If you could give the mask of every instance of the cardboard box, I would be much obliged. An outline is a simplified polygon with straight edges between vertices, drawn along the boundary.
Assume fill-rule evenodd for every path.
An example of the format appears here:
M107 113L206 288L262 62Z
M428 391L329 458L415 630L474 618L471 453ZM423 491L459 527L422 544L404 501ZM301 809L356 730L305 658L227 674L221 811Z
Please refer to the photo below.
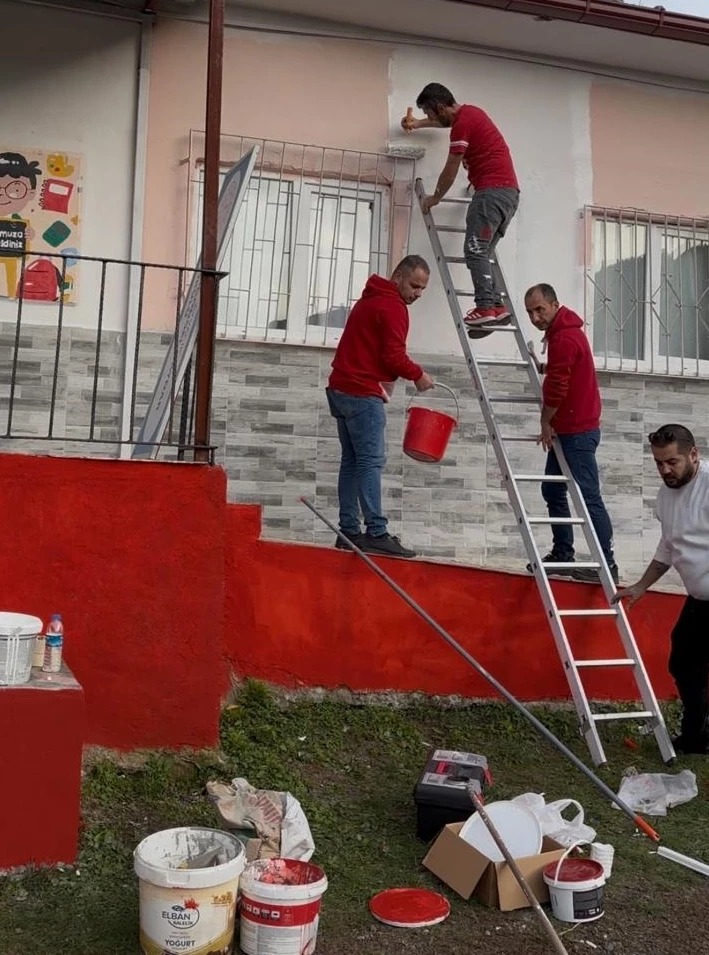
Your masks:
M473 895L485 904L506 911L527 907L529 903L517 882L511 869L505 862L493 863L458 836L463 823L452 823L444 827L422 862L424 866L465 900ZM539 903L549 902L549 893L543 878L543 868L550 862L560 859L565 850L551 839L544 838L541 854L515 861Z

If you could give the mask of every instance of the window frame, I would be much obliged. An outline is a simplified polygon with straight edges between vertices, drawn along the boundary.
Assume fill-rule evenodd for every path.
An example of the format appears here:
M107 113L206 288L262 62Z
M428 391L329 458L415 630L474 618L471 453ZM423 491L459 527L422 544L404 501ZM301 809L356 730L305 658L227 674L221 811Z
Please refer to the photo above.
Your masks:
M674 238L696 240L696 246L705 245L709 257L709 221L702 219L690 220L680 217L660 216L634 210L587 207L584 211L586 243L584 290L585 294L587 322L596 367L600 370L697 378L709 377L709 359L667 355L662 354L660 344L663 330L662 317L662 296L668 293L667 279L663 271L663 259L666 252L668 240ZM626 358L622 354L610 354L607 345L604 350L597 350L594 338L597 327L596 296L604 296L604 290L595 280L595 265L599 259L607 270L607 252L597 255L595 223L628 225L644 229L645 276L642 302L638 301L643 325L643 352ZM680 309L692 308L700 322L699 303L708 300L709 284L698 294L695 304L680 304Z
M389 184L345 179L339 181L306 174L271 172L268 168L254 170L251 183L260 179L292 184L288 199L290 204L289 255L286 328L272 328L268 323L263 327L231 324L221 315L224 302L229 300L229 275L221 282L218 303L217 338L228 341L246 341L330 348L336 346L344 328L307 324L307 318L318 311L311 307L315 271L313 259L317 250L317 239L310 241L311 221L314 205L321 195L338 198L343 197L371 203L371 215L368 274L375 272L386 273L390 257L391 231L390 219L391 205L391 190ZM199 163L191 183L190 198L193 209L190 242L191 259L195 262L199 252L201 228L201 197L204 169L203 163ZM348 310L361 292L353 286L349 291L355 298L344 304ZM230 236L225 258L230 264L232 253L232 240ZM240 216L246 213L250 193L247 189ZM335 301L328 303L328 308L338 307ZM221 169L220 177L227 171ZM352 256L355 251L353 238Z

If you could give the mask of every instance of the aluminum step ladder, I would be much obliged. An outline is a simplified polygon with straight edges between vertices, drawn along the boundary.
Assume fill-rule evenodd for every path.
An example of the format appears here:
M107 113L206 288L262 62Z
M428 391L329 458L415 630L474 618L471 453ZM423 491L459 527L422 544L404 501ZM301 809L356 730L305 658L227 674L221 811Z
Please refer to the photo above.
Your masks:
M675 753L661 712L624 609L611 601L616 589L584 501L557 441L554 445L562 475L546 476L542 473L515 473L506 446L510 442L536 442L538 432L520 435L504 435L496 420L496 409L518 403L532 405L541 410L541 379L529 352L519 324L497 259L490 259L497 287L502 293L512 319L508 325L476 326L476 330L515 336L519 357L512 359L475 357L463 318L462 298L473 299L472 284L465 290L456 288L451 275L450 264L465 265L464 258L444 252L440 235L449 233L462 239L465 227L435 224L431 213L422 213L442 282L467 364L473 380L482 413L516 520L568 682L580 723L580 731L597 766L607 762L597 724L618 720L641 721L654 733L663 761L668 763L675 759ZM631 669L642 703L642 709L594 712L583 684L582 673L586 670L598 671L604 669ZM606 659L575 659L564 623L566 618L612 617L625 653L622 657ZM574 568L597 568L607 603L605 608L559 609L548 575ZM533 532L533 526L570 523L583 532L592 559L568 563L543 563ZM543 481L564 481L576 517L551 519L547 516L529 516L520 487L535 484L541 487ZM527 376L529 391L521 395L488 393L482 370L491 366L518 369ZM441 205L468 205L469 198L443 198ZM426 196L422 180L416 179L415 192L420 204Z

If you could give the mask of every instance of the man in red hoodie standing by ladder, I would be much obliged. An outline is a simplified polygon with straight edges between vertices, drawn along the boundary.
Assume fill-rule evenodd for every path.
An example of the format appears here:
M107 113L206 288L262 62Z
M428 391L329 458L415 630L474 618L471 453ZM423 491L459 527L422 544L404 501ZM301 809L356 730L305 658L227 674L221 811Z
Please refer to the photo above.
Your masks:
M398 377L413 381L418 392L435 387L432 378L407 355L406 344L409 327L408 307L420 298L428 283L430 271L425 259L412 255L403 259L395 269L390 280L374 275L370 277L361 297L351 310L334 357L326 394L331 413L336 420L342 452L338 483L340 531L366 553L408 558L415 556L415 551L403 547L398 538L387 533L387 521L382 512L381 478L385 461L385 404ZM362 534L359 514L361 506L367 532ZM336 547L346 549L347 545L338 537Z
M533 325L544 333L548 359L544 365L537 361L537 367L544 376L540 442L548 454L544 475L558 475L562 473L552 446L553 437L557 438L574 479L579 487L613 579L618 584L618 571L613 552L612 525L601 495L596 453L600 440L601 401L592 352L580 316L558 302L553 286L543 283L529 289L525 297L525 308ZM552 525L553 549L542 561L574 562L573 526L569 524ZM551 518L570 518L566 484L559 482L546 482L540 487ZM599 572L593 568L554 572L588 582L599 582Z

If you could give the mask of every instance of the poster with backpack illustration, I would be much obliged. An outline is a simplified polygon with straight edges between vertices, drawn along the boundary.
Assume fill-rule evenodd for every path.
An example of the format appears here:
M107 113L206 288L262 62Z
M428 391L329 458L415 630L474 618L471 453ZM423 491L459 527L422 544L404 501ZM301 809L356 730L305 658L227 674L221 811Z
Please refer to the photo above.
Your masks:
M64 152L7 146L0 142L0 298L19 299L30 302L75 304L77 300L78 270L77 257L80 253L80 205L82 186L82 161L80 156Z

